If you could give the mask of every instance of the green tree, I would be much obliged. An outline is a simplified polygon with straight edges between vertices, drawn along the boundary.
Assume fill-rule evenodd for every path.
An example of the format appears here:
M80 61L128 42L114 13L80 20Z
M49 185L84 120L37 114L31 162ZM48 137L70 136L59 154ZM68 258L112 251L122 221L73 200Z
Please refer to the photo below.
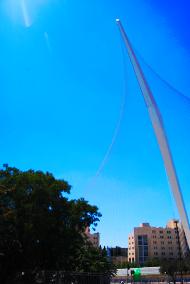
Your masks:
M177 277L181 279L181 283L183 280L183 275L188 274L190 271L190 258L188 257L185 258L181 260L177 259L173 260L167 260L161 261L160 270L160 271L162 274L166 274L171 278L174 283L174 284L176 283L176 279Z
M118 269L127 268L127 269L134 268L138 268L139 266L139 264L134 262L130 262L126 261L126 262L116 264L116 266Z
M144 266L147 267L153 267L160 266L161 261L159 260L161 259L155 258L151 258L153 259L149 259L149 260L145 262Z
M94 272L107 273L111 276L112 274L113 276L116 271L115 266L109 261L108 260L107 253L105 247L102 249L100 246L99 248L93 247L90 243L89 246L85 248L84 253L80 256L81 258L79 262L78 271L83 272L87 271Z
M12 277L16 271L23 270L65 270L72 271L90 269L97 272L102 269L101 265L97 261L95 266L93 259L103 259L104 265L104 271L110 268L108 261L101 251L96 251L88 245L84 232L87 226L92 226L96 227L101 216L96 206L91 206L85 199L73 200L68 199L71 187L65 180L56 180L52 174L31 170L23 172L15 168L8 167L4 170L0 170L0 271L1 283L6 283L7 276ZM84 259L90 263L90 266L84 264Z
M161 263L160 272L163 274L165 274L169 276L172 280L174 284L176 283L176 280L179 269L178 261L176 260L172 260L168 261L166 260Z

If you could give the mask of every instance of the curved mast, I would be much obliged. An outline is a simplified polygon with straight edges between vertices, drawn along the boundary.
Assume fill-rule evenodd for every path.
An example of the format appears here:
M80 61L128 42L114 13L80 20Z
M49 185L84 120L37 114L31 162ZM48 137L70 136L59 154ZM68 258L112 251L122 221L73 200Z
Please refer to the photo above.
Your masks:
M161 115L155 100L149 87L142 70L128 38L122 25L121 21L118 18L116 21L119 27L120 31L128 52L129 57L131 62L137 79L144 99L146 105L149 113L150 118L159 146L165 167L166 171L174 197L178 210L179 214L185 233L187 242L190 249L190 227L187 213L185 207L181 191L180 186L175 167L169 145Z

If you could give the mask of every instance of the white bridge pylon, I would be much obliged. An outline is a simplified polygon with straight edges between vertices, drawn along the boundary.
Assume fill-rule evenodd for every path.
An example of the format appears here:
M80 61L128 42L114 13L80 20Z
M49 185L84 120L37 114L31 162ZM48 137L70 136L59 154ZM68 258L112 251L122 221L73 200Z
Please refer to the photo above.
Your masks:
M185 207L181 191L180 186L175 167L169 145L166 133L164 129L164 126L161 115L155 100L147 82L144 75L136 56L131 44L123 27L121 22L118 18L116 21L119 27L120 31L128 52L129 57L131 62L138 82L146 105L149 113L150 118L159 146L165 167L166 171L169 181L174 197L178 210L179 214L185 233L189 248L190 248L190 229L188 217Z

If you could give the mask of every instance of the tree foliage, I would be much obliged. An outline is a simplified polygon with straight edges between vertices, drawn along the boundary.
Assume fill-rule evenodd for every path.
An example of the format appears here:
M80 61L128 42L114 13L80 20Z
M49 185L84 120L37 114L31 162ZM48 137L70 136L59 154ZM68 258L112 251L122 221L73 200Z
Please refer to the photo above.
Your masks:
M176 283L176 280L179 269L178 261L176 260L172 260L168 261L163 261L160 268L160 272L163 274L165 274L169 276L172 280L174 284Z
M152 259L147 260L144 265L146 267L153 267L160 266L163 261L160 259L156 258L152 258Z
M169 260L165 260L161 262L160 271L162 274L166 274L167 275L171 278L174 284L176 283L176 280L178 276L181 277L182 275L187 273L190 272L190 259L188 258L186 258L182 260L177 259Z
M1 282L5 284L6 275L10 275L20 270L63 270L72 271L81 270L105 271L110 269L108 261L102 251L91 247L86 241L84 232L87 227L92 226L96 227L98 221L101 216L96 206L92 206L85 199L73 200L68 200L68 194L70 193L71 187L65 180L56 180L52 174L31 170L23 172L15 168L8 167L0 171L0 268ZM99 260L103 261L102 265Z
M117 269L127 268L128 269L132 268L136 268L140 267L138 263L134 262L130 262L126 261L125 262L117 263L116 265Z

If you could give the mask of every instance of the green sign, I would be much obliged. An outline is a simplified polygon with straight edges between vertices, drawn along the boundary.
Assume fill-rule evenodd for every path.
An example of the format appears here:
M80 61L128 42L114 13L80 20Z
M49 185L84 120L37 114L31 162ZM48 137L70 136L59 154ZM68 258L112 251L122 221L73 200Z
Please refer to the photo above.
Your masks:
M135 270L134 268L134 276L133 274L134 281L139 281L141 278L141 272L140 268L136 268Z

